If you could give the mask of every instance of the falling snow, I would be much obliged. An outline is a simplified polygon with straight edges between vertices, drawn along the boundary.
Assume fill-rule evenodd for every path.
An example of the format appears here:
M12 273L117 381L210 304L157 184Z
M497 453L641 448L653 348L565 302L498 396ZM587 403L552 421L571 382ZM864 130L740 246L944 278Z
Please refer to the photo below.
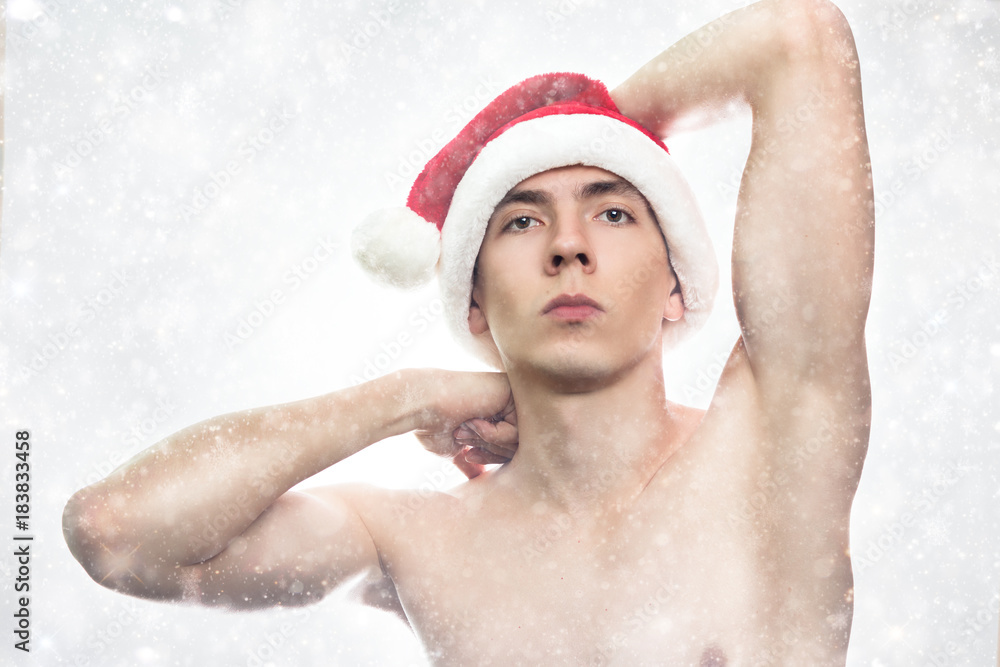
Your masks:
M440 318L417 319L434 293L393 294L372 287L347 258L347 231L372 208L402 204L408 186L387 185L413 152L436 150L460 125L454 115L486 77L506 85L541 71L580 70L616 84L687 30L746 3L725 0L635 3L627 10L609 0L534 3L431 2L269 3L234 0L151 4L10 0L7 5L3 220L0 252L0 413L9 433L28 427L39 444L32 511L44 564L33 571L33 664L116 665L427 665L417 640L398 620L338 596L310 607L245 614L151 602L113 594L91 581L65 548L59 524L63 505L73 492L114 469L133 453L129 430L150 420L143 446L208 416L311 396L346 386L403 330L414 340L384 371L407 366L475 367L455 352ZM1000 3L995 0L848 0L839 3L853 26L861 61L878 215L875 276L867 339L873 398L872 439L850 526L855 559L884 536L903 531L870 567L856 569L850 665L923 665L952 649L945 664L992 664L996 655L1000 538L1000 424L993 387L1000 365L1000 282L988 269L999 255L1000 135L996 122L1000 96ZM734 200L731 183L749 149L749 125L735 122L670 142L706 213L720 257L728 257ZM321 483L363 480L392 487L417 486L441 466L404 439L383 444L317 478ZM696 346L673 360L670 386L678 402L737 335L732 309L719 308ZM285 277L328 236L339 250L294 290ZM250 156L243 146L285 110L289 126ZM254 312L261 322L235 347L225 341ZM181 210L199 191L207 204L187 220ZM835 614L827 620L840 630L852 619ZM177 409L154 419L164 400ZM115 271L126 271L130 279L111 285ZM221 461L228 449L220 444L210 455ZM932 154L935 137L952 137Z

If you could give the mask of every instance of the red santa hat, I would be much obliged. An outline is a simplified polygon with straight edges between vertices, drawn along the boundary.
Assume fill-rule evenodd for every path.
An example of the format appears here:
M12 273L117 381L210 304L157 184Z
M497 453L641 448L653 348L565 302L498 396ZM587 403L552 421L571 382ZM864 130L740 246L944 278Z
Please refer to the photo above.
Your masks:
M415 287L430 281L437 269L446 317L457 339L496 366L496 353L477 342L468 329L473 270L489 219L499 201L517 184L533 175L555 168L573 165L597 166L630 182L646 197L659 222L667 243L670 262L679 280L686 310L680 321L664 323L664 345L672 345L705 322L719 285L716 258L694 195L660 139L644 127L621 114L603 84L580 74L554 73L531 77L500 94L429 161L412 186L405 208L384 209L371 214L352 234L352 251L357 261L379 282L399 287Z

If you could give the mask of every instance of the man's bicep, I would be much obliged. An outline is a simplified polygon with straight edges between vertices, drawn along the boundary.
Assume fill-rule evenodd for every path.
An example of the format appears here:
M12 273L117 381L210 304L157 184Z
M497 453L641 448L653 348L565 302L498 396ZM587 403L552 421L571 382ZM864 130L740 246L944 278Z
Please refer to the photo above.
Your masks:
M181 568L178 581L183 599L207 605L246 609L276 606L298 606L318 601L337 586L357 578L382 577L377 549L368 530L358 513L335 487L300 492L289 492L283 495L218 555L202 563Z
M865 132L858 61L849 28L838 11L834 16L810 17L803 27L807 34L788 38L787 63L754 100L753 141L740 189L732 257L734 298L743 336L758 381L787 381L788 372L804 375L833 372L860 361L871 286L874 234L870 160Z

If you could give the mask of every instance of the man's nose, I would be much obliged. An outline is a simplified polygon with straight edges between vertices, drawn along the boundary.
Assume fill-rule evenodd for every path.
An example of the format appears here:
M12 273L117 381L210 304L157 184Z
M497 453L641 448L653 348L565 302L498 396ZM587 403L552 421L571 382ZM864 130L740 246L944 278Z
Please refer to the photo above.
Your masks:
M577 262L585 273L592 273L596 267L596 258L585 228L581 221L575 216L561 216L553 226L547 267L547 271L550 275L554 275Z

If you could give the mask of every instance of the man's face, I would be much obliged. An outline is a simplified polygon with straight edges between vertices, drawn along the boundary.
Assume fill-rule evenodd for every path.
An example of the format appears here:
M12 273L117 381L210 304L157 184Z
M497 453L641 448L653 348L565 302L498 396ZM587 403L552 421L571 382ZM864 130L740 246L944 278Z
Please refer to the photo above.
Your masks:
M478 258L469 323L473 335L492 336L507 370L536 371L579 385L620 373L652 354L659 361L662 319L679 320L684 308L659 227L644 197L628 182L607 171L595 167L573 166L546 171L522 181L507 194L492 214Z

